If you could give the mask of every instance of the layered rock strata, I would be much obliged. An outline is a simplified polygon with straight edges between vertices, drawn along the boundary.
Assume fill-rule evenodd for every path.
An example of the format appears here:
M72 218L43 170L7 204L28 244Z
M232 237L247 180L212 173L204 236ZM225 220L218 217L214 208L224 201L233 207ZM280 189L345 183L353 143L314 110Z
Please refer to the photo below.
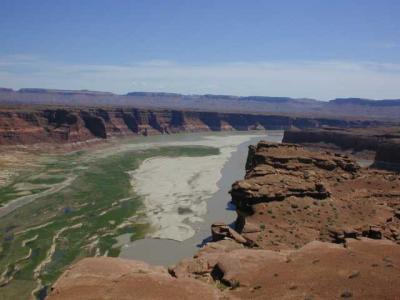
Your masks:
M343 154L309 151L298 145L261 142L256 146L250 146L245 179L234 183L231 191L232 199L237 207L238 217L233 229L219 222L212 226L213 242L209 242L192 258L185 259L167 270L161 267L150 267L142 263L108 258L85 259L75 265L56 282L49 299L68 299L75 297L86 299L126 298L133 297L140 299L161 299L163 290L171 299L187 299L195 297L191 292L194 288L199 296L211 299L337 299L345 298L364 299L396 299L400 292L400 176L393 172L361 168L353 161Z
M352 98L336 99L328 101L321 101L314 99L302 98L256 96L248 96L242 97L230 95L215 95L211 94L199 95L186 95L174 93L156 92L131 92L124 95L120 95L108 92L84 90L65 90L34 88L24 88L17 90L0 87L0 103L11 105L66 105L79 107L86 106L104 107L108 106L150 108L162 108L180 110L215 111L222 112L276 114L337 118L353 118L374 119L399 121L400 117L400 99L387 99L373 100L358 98Z
M300 118L284 116L231 113L224 113L193 111L158 110L123 108L59 108L55 107L42 109L37 107L0 108L0 145L10 145L44 143L67 143L80 142L95 139L105 139L116 136L165 134L181 132L243 130L266 129L311 128L323 126L355 127L376 125L376 122L367 121L312 118Z
M395 213L400 207L400 178L396 173L371 169L363 169L345 155L323 151L316 152L307 150L301 146L292 144L273 144L261 142L255 147L251 145L247 165L246 178L233 184L231 192L232 200L237 206L239 216L235 226L239 232L245 230L247 225L263 227L262 233L243 233L246 238L254 240L260 247L270 249L281 249L298 248L314 240L336 242L347 237L375 237L378 230L382 238L390 239L396 242L400 239L400 222Z
M390 127L381 127L364 129L360 128L330 128L308 129L299 130L299 129L285 130L283 141L285 142L302 144L310 146L320 146L324 143L324 146L337 147L342 150L350 150L354 152L365 151L373 151L375 154L374 159L377 164L381 163L392 164L400 164L400 128L396 126Z

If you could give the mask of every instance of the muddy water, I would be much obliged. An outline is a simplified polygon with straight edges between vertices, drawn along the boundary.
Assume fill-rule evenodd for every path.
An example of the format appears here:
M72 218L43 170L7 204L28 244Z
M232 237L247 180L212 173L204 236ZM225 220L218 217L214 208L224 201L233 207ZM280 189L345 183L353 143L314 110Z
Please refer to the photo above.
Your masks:
M281 142L283 135L283 131L269 131L264 135L251 137L246 141L237 146L237 150L233 152L221 170L221 177L217 183L218 189L207 201L207 213L202 217L202 221L190 225L194 228L195 234L190 238L182 241L178 241L170 239L154 238L147 238L129 242L129 235L123 235L119 237L119 243L122 247L120 257L124 258L142 260L153 264L166 265L171 265L186 257L191 257L210 236L210 227L213 222L219 221L227 223L231 223L235 220L236 216L235 210L230 203L230 197L228 193L233 182L244 177L245 169L244 170L248 152L248 145L255 144L260 140L266 140L274 142Z

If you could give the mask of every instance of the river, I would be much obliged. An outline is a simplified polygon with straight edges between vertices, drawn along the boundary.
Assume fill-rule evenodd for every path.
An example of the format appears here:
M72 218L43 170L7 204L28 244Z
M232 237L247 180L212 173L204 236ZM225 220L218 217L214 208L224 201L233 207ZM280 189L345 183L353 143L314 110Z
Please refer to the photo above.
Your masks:
M199 248L210 236L210 228L211 224L218 221L230 224L236 219L236 212L230 202L230 196L228 192L233 182L243 178L245 174L245 164L248 152L248 146L256 143L260 140L266 140L274 142L282 142L283 131L269 131L265 134L247 135L234 135L236 139L229 135L218 136L212 141L213 146L219 148L222 154L215 156L215 161L210 161L210 157L194 158L182 161L181 158L165 158L151 161L147 167L145 162L135 172L134 180L138 186L137 191L144 196L145 200L149 198L154 201L159 199L160 209L156 211L155 222L166 225L166 230L159 230L154 234L149 234L147 238L136 240L131 242L128 234L121 235L118 239L122 247L120 257L130 259L142 260L153 264L166 265L171 265L186 257L192 257ZM189 217L185 214L171 213L171 211L177 211L181 202L185 203L189 199L199 199L199 194L203 194L203 199L206 208L203 214L204 206L198 204L187 208L189 214L197 209L201 210L200 215L194 214L198 219ZM179 199L180 194L184 195L173 209L162 209L163 200L166 206L169 202L165 200L172 197ZM185 179L190 178L199 173L198 185L185 184ZM165 182L170 185L166 189L155 184L155 177L160 182ZM210 144L206 137L203 141L197 141L197 143L209 146ZM167 172L157 164L162 164L166 167L172 168ZM201 170L208 172L201 174ZM167 227L171 224L172 229ZM234 144L239 141L243 142Z

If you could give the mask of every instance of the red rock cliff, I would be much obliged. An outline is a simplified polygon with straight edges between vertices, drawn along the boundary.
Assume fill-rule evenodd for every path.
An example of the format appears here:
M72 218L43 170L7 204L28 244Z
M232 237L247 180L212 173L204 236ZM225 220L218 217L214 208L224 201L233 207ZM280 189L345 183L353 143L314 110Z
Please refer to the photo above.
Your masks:
M370 125L369 121L353 121L329 119L300 118L283 116L209 112L193 111L159 110L116 108L51 108L41 109L36 107L27 108L22 107L14 109L8 108L0 109L0 145L15 144L31 144L44 142L49 143L63 143L84 141L96 138L105 139L113 136L136 135L148 135L183 132L237 130L266 129L287 129L292 127L303 128L312 128L327 125L333 125L341 127L357 127Z
M245 179L234 183L231 192L239 216L235 229L219 223L212 225L213 242L208 243L192 258L186 258L168 270L162 267L151 267L144 263L113 258L88 258L80 261L65 272L53 286L49 299L263 299L396 299L400 293L400 203L399 198L400 176L392 172L360 168L354 161L341 154L310 151L298 145L261 143L250 148Z
M311 129L301 130L297 129L293 130L286 130L284 133L283 142L303 144L312 146L324 143L322 144L332 145L344 150L361 151L367 150L376 152L375 159L376 165L393 164L400 164L400 127L396 126L386 126L388 127L364 128L333 128Z

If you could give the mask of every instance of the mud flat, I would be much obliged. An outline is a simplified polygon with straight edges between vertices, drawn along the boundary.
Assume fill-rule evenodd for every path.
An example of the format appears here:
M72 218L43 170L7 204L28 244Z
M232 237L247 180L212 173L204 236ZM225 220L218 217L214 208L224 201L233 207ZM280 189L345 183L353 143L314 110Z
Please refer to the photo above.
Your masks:
M184 257L192 256L205 239L209 238L209 230L211 223L217 220L227 223L233 222L236 216L235 211L228 205L230 197L228 193L233 181L243 178L248 149L248 145L256 143L261 139L271 141L280 142L283 135L282 131L268 131L269 134L257 135L241 134L218 136L208 136L196 141L185 143L189 145L212 146L221 150L219 155L196 157L153 157L143 162L137 169L130 173L134 190L143 197L149 222L153 228L146 238L129 242L129 235L123 235L119 237L119 242L122 246L120 258L137 259L156 264L169 265L175 263Z
M250 147L246 167L246 177L232 184L231 197L236 206L237 218L233 228L219 222L211 228L212 240L193 255L185 258L168 268L149 265L142 261L100 257L81 260L66 271L54 285L49 299L70 299L80 297L92 297L95 292L97 298L121 298L129 296L146 299L269 299L397 299L400 292L400 250L399 246L400 226L400 178L397 172L360 167L355 160L343 154L329 151L313 151L298 145L262 142ZM177 256L182 249L165 246L172 241L161 245L153 240L147 244L146 254L151 255L162 247L161 257Z
M0 158L0 174L10 174L0 187L0 275L0 298L11 299L28 299L33 293L40 298L45 297L51 285L65 269L68 265L81 258L88 256L119 256L121 245L116 238L126 234L127 241L144 238L148 234L156 234L154 230L149 231L148 222L153 220L144 215L147 209L143 204L143 197L133 189L131 173L145 162L173 157L187 164L187 160L203 158L213 159L224 152L213 145L219 140L224 141L235 140L233 150L244 140L243 133L196 133L159 136L138 138L114 139L96 147L67 153L32 153L27 151L25 156L21 153L8 152ZM204 185L199 180L199 174L185 180L200 187ZM202 197L209 197L218 188L214 187L207 193L200 189L197 194ZM169 186L161 183L165 179L155 177L154 187ZM199 216L193 215L191 221L200 224L200 212ZM246 133L249 139L264 132ZM82 223L80 230L69 230L59 231L65 228L74 228ZM230 149L231 141L224 146ZM210 173L205 173L203 177L210 177ZM190 225L185 221L181 220L183 225ZM166 233L164 224L162 234ZM193 211L201 210L197 206ZM187 208L192 204L188 201Z

